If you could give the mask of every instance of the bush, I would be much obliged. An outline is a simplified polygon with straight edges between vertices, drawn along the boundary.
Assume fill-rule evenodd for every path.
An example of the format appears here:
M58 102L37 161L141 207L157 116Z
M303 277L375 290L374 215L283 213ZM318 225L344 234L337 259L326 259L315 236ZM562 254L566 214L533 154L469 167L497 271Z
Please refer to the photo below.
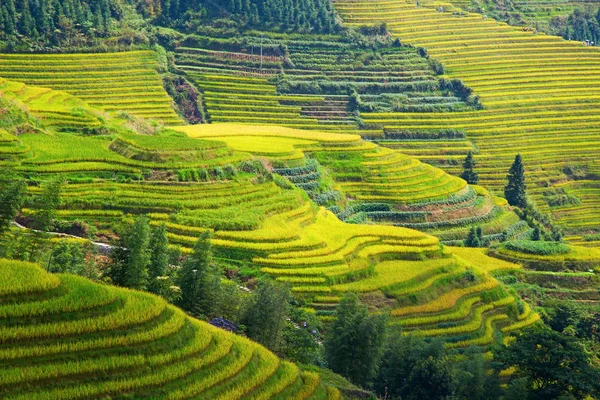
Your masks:
M458 129L423 130L393 129L384 128L384 133L385 139L401 139L416 140L455 139L465 138L465 131Z

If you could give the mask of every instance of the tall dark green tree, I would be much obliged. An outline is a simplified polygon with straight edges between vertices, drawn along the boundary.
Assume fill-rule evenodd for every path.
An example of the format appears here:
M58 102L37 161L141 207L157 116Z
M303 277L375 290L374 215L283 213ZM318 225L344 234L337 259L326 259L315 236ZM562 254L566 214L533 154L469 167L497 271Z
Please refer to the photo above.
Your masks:
M25 200L27 189L27 184L23 179L5 171L0 171L0 175L7 178L0 178L0 237L9 229L11 224L20 210Z
M53 229L56 216L56 211L61 203L61 195L63 184L62 178L56 178L51 181L46 183L43 187L41 195L36 199L37 209L34 217L35 221L35 227L40 230L49 231Z
M251 339L260 343L274 351L280 351L283 344L283 335L289 313L290 292L288 287L268 280L263 280L259 284L248 304L241 322L246 326L248 335Z
M188 257L179 273L177 282L181 290L181 297L178 304L182 309L193 315L200 316L205 314L209 299L207 291L207 286L212 258L212 246L210 240L210 232L206 231L201 234L194 246L192 254Z
M358 297L354 294L347 294L340 303L336 311L336 318L327 335L325 343L325 355L330 368L335 372L341 374L357 384L367 385L374 379L384 348L386 333L387 319L385 315L371 315L366 306L360 303Z
M479 179L478 175L475 170L476 163L474 159L471 151L469 151L467 155L463 164L463 171L460 177L470 184L477 184Z
M150 264L151 254L149 246L150 242L150 228L148 220L145 216L139 216L136 219L131 232L127 240L128 261L123 275L124 279L123 286L140 290L145 290L148 285L148 268Z
M152 230L149 244L150 252L150 262L148 268L149 281L148 288L149 291L159 295L164 295L164 286L160 281L163 277L167 277L169 261L169 254L167 233L165 224L162 224Z
M504 190L505 196L509 204L515 206L522 208L525 208L527 204L526 192L525 175L524 165L523 164L521 155L517 154L507 176L508 182Z
M120 238L111 251L110 256L110 265L107 274L114 284L121 286L143 290L147 289L148 283L148 269L150 262L150 228L148 220L145 216L138 216L132 226L126 226L119 232Z
M531 240L535 241L539 241L542 240L542 233L540 227L536 225L532 233Z

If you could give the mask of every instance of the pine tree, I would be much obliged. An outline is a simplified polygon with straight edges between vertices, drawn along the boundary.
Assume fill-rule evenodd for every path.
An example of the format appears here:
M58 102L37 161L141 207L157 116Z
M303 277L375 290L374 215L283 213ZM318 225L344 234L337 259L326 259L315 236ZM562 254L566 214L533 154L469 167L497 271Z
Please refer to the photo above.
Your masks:
M159 295L163 295L162 290L164 285L160 285L157 279L159 277L166 277L168 270L169 259L168 248L168 241L166 227L164 223L152 230L149 244L150 252L150 262L148 268L149 282L148 289L149 291Z
M3 33L7 35L13 35L15 32L15 26L14 15L11 15L6 6L3 5L1 9L0 10L3 16L4 25L4 31Z
M536 226L533 231L531 238L531 240L538 241L540 241L542 238L541 231L539 227L540 226Z
M469 232L467 237L464 242L464 245L468 247L480 247L481 245L481 239L480 237L482 233L481 228L478 228L472 227Z
M477 184L479 179L478 174L474 171L476 163L470 150L467 155L463 164L463 171L460 177L470 184Z
M29 0L25 0L23 3L23 6L18 26L20 33L31 38L34 34L34 27L35 29L34 22L33 17L32 17L29 5Z
M507 176L508 182L504 190L505 196L509 204L515 206L522 208L526 207L527 200L526 196L525 173L521 155L517 154Z
M135 221L131 233L127 239L128 262L124 271L124 277L123 286L140 290L146 290L148 283L148 268L150 264L150 251L149 247L150 239L150 229L148 219L144 216L139 216Z

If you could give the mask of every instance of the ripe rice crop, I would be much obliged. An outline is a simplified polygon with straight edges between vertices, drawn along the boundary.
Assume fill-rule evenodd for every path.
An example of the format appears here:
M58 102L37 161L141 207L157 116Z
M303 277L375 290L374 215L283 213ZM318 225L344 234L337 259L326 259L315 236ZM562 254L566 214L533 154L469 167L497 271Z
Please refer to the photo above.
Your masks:
M171 107L171 100L165 91L160 77L157 71L158 63L158 55L152 51L135 51L119 53L89 54L4 54L0 55L0 76L14 81L63 91L79 98L91 106L112 111L122 111L170 124L180 124L182 120ZM122 99L137 99L127 105Z
M290 391L291 395L280 398L305 398L317 391L327 393L328 398L339 399L339 392L326 387L317 374L301 372L297 366L280 360L272 353L258 344L188 317L181 311L150 294L95 284L83 278L67 275L49 275L37 265L0 259L0 272L11 278L0 283L1 293L28 293L28 301L12 302L2 306L2 340L5 345L0 351L2 361L0 388L4 395L16 399L77 399L123 395L141 398L180 399L196 396L209 398L232 399L244 398L265 399ZM99 316L85 313L88 308L101 309L115 298L122 303L119 307L108 308ZM57 322L41 323L34 320L40 316L51 314L57 316ZM45 296L56 288L51 283L60 284L64 291L54 296ZM14 325L14 316L29 319L30 324ZM49 344L27 339L42 337L53 340ZM28 285L32 276L36 277L37 285ZM44 363L32 362L43 356ZM7 284L16 289L8 291Z

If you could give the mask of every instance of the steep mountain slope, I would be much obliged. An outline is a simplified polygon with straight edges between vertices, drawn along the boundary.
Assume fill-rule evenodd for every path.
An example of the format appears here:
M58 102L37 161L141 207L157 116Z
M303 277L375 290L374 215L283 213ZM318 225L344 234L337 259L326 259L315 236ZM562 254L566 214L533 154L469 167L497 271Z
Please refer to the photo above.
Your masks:
M598 200L586 198L574 200L574 205L561 208L562 213L549 206L551 199L564 194L562 186L557 184L575 175L598 179L597 147L600 142L600 98L593 92L598 84L600 52L597 48L585 47L579 42L570 42L556 37L524 31L476 14L440 12L434 4L426 2L415 8L415 2L400 1L341 1L334 3L348 25L385 22L392 33L404 42L426 47L431 55L443 62L448 77L461 79L479 95L485 108L479 111L452 113L416 113L362 114L362 118L374 130L401 128L420 130L454 128L464 129L477 148L481 184L499 190L505 179L505 172L517 152L523 154L531 193L542 210L551 212L573 232L598 231ZM413 154L425 160L453 159L454 155L441 157L417 150ZM573 225L565 215L570 208L585 225ZM458 167L446 166L449 171L458 172Z
M414 230L392 226L347 224L341 221L331 212L310 203L305 193L284 180L259 169L252 156L284 169L302 168L307 165L305 152L374 154L365 161L383 153L382 165L401 161L398 171L389 173L399 179L391 181L401 195L436 199L441 194L420 187L408 177L414 174L425 178L433 172L394 154L362 141L357 135L342 135L281 128L218 124L179 129L199 129L203 140L188 138L173 131L150 136L125 133L115 136L85 136L66 133L28 134L17 137L30 148L16 169L49 176L78 177L63 185L58 216L63 221L83 219L97 226L100 234L111 235L115 222L130 222L135 215L145 213L154 225L165 222L171 243L189 251L199 233L213 230L213 243L217 257L240 262L250 262L280 281L289 283L293 291L324 320L330 320L333 309L345 292L354 291L388 298L384 305L400 318L445 315L441 320L426 318L423 323L413 322L412 328L421 328L445 339L449 346L489 345L498 338L494 332L509 332L536 321L537 314L519 314L520 300L502 287L493 275L494 271L519 268L514 264L501 264L475 253L476 259L457 255L442 246L436 238ZM32 198L22 213L26 216L35 214L36 197L42 193L41 188L30 186ZM131 182L132 173L148 168L154 171L145 181ZM384 190L381 195L395 205L399 195ZM448 183L463 181L445 175ZM478 208L467 199L464 207ZM482 193L483 203L492 197ZM450 330L447 321L457 321ZM464 182L454 191L461 192Z

